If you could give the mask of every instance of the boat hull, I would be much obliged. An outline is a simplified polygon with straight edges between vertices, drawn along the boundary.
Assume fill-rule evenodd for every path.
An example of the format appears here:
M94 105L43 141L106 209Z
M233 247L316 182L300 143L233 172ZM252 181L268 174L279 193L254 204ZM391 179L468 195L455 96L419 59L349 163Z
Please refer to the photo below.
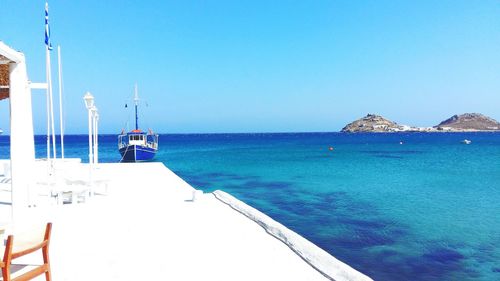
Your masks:
M129 145L119 149L120 155L121 153L122 158L121 162L140 162L149 161L153 159L155 155L157 150L153 148L143 146L139 145Z

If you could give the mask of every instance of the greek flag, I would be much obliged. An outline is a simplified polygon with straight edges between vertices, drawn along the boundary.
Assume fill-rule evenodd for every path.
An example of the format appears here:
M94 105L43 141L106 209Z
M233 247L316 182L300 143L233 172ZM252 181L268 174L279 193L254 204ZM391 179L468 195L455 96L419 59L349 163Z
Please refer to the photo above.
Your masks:
M50 37L49 19L48 10L48 4L46 1L45 8L45 43L49 51L53 49L51 44Z

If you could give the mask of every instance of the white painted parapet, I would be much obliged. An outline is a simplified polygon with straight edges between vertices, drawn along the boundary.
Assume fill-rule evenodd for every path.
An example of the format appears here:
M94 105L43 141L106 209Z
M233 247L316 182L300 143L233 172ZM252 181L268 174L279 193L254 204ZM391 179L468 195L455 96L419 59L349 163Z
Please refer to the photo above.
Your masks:
M255 209L225 192L218 190L213 192L213 195L219 200L258 224L268 233L285 244L306 262L328 279L338 281L366 281L373 280L367 276L357 271L348 265L335 258L311 242L277 222L261 212Z

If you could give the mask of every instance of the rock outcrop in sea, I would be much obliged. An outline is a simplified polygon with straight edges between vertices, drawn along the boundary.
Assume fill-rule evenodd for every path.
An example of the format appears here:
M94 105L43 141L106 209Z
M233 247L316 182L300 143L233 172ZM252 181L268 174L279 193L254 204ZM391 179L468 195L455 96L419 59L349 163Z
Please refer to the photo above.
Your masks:
M373 114L367 114L366 116L351 123L345 126L340 132L350 132L348 133L357 132L396 132L405 131L411 128L410 127L398 124L383 117L379 115Z
M500 130L500 123L493 119L484 115L477 113L466 113L459 115L455 115L443 121L439 124L433 127L436 129L442 131L491 131Z

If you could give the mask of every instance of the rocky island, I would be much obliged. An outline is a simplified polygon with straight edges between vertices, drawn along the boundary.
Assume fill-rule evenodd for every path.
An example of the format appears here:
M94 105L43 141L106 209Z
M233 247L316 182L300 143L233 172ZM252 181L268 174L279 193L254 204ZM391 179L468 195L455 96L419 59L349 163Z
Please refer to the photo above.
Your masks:
M389 120L379 115L373 114L369 114L362 118L354 121L345 126L341 131L342 132L352 133L363 132L378 132L382 133L391 132L468 132L491 131L500 131L500 123L493 119L484 115L477 113L466 113L461 115L455 115L445 120L433 127L414 127L406 125L401 125L395 122Z
M491 131L500 130L500 123L495 120L491 118L478 113L466 113L461 115L455 115L443 121L436 126L434 126L437 130L452 131Z
M355 132L398 132L406 130L410 128L408 126L400 125L383 117L379 115L373 114L367 114L366 116L360 119L354 121L345 126L340 132L350 132L348 133Z

